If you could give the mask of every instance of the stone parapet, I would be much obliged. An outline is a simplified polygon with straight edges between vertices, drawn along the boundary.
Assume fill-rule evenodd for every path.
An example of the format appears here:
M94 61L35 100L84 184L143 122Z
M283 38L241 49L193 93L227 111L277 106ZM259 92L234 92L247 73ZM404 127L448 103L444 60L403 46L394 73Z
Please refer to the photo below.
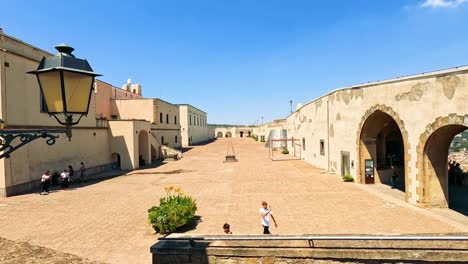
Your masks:
M237 239L232 236L230 237L211 238L207 240L162 240L151 247L154 264L165 263L257 263L265 264L296 263L385 263L393 262L424 263L453 263L468 262L468 241L466 237L459 240L426 240L391 239L387 240L375 239L332 239L328 240L314 239L309 240L298 237L297 240L275 240L275 237L271 237L267 240L257 240L253 238L242 240L221 240L226 239Z

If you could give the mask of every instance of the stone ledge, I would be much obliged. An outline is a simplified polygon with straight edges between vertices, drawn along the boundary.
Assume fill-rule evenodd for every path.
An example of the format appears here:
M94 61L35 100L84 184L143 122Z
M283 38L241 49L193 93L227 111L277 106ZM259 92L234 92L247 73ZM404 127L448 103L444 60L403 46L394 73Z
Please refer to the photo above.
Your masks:
M257 259L259 263L268 263L261 260L267 258L274 261L269 263L285 263L289 260L324 260L328 259L361 261L366 260L379 260L423 262L468 262L468 241L442 241L430 240L418 241L396 240L313 240L313 247L309 247L309 241L305 240L280 241L276 240L242 240L234 241L218 240L208 241L204 240L192 242L179 240L181 241L160 241L151 248L153 256L153 263L176 263L166 261L170 259L174 261L193 263L232 263L231 258L246 259Z

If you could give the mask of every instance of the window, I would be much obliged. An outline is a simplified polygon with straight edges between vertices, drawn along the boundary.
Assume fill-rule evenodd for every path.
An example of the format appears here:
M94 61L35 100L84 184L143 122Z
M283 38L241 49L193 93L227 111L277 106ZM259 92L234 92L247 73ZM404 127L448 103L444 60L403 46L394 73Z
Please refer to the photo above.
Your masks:
M325 155L325 142L322 138L322 140L320 140L320 155Z
M117 118L117 115L111 115L111 119L114 120L118 119Z
M163 123L163 113L160 113L160 123Z
M164 136L161 136L161 140L160 144L164 144Z
M175 136L175 143L178 143L178 138L179 137Z
M190 125L192 125L192 116L190 115L189 121L190 119Z
M169 116L170 115L166 114L166 123L169 124Z
M197 117L197 126L201 125L200 124L200 119L201 118Z
M304 152L306 150L305 139L306 138L302 138L302 148Z
M177 124L177 118L178 117L174 116L174 124Z

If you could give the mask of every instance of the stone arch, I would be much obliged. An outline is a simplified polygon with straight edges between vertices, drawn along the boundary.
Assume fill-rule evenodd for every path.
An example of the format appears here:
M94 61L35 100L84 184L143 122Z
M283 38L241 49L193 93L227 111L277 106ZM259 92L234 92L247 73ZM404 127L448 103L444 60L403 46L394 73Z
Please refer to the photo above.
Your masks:
M220 131L218 131L216 135L217 138L223 138L223 133Z
M231 131L227 131L225 135L226 138L231 138L232 136L232 132Z
M403 167L404 175L399 175L404 177L405 187L406 201L408 201L411 196L408 186L410 185L410 180L408 176L410 172L408 164L410 160L410 155L408 151L410 147L408 140L408 133L405 127L405 123L400 117L398 113L389 106L378 104L380 105L375 105L368 109L361 118L360 124L359 124L356 138L357 154L357 161L356 165L358 182L363 183L365 179L364 172L364 159L362 153L364 151L365 145L364 139L362 137L363 129L370 117L379 112L389 116L396 124L400 132L403 143Z
M468 128L468 115L463 116L452 113L447 116L435 118L435 121L428 125L423 133L419 136L419 143L416 150L417 154L417 158L416 167L418 171L416 175L416 179L418 183L417 192L419 198L416 205L423 207L448 207L448 173L447 169L448 161L448 148L454 136Z

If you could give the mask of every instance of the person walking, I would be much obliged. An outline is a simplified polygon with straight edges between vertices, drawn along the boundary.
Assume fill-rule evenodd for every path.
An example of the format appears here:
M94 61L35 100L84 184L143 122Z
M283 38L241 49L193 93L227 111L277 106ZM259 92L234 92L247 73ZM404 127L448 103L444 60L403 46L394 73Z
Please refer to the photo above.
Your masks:
M74 170L72 166L70 164L68 167L69 178L69 182L70 184L73 183Z
M227 234L232 234L232 232L230 230L230 225L227 223L226 222L223 226L224 233Z
M50 171L48 170L42 175L41 179L42 189L41 195L43 194L47 194L49 193L50 177Z
M84 182L82 181L87 182L86 170L86 166L85 166L84 162L79 163L81 164L80 171L80 181L82 182Z
M266 201L262 201L262 208L259 209L262 221L263 230L263 234L271 234L269 230L270 222L270 216L273 221L275 225L276 228L277 226L277 224L270 206L269 208L268 205Z
M64 169L60 176L61 176L62 181L61 184L61 188L63 189L67 189L69 184L69 174L67 170L65 169Z

